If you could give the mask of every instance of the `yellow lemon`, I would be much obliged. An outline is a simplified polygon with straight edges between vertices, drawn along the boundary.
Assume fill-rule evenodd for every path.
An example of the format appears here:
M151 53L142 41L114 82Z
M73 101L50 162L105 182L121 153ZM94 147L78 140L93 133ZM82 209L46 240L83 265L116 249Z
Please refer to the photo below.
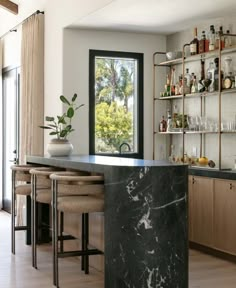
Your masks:
M198 159L198 163L201 165L207 165L208 163L208 158L206 157L201 157Z

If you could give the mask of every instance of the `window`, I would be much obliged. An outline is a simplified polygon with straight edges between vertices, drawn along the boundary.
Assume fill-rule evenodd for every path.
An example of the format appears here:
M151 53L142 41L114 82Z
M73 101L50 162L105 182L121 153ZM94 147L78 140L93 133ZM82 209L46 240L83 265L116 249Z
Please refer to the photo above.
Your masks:
M143 54L138 53L120 52L96 50L89 50L89 94L90 99L89 116L89 149L90 154L138 158L143 159Z

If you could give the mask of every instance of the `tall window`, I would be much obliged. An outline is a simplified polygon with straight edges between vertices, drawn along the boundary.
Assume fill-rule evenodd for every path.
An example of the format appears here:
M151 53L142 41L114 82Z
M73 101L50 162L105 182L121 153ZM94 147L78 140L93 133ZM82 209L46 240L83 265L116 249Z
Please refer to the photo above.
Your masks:
M137 158L143 158L143 54L138 53L120 52L96 50L90 50L89 59L89 72L90 116L90 154L107 155Z

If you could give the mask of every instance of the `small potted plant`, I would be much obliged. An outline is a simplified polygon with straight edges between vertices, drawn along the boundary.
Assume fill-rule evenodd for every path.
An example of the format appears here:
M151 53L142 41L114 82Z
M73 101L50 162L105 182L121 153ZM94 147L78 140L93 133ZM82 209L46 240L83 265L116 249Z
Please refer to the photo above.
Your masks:
M71 123L73 118L75 114L80 108L84 106L84 104L76 105L77 94L74 94L70 102L65 96L61 95L60 98L61 102L67 106L67 111L60 116L53 117L49 116L46 116L45 119L48 123L48 124L39 127L43 129L47 129L51 130L50 135L56 136L56 138L53 138L49 144L48 143L47 149L48 153L52 156L66 156L70 155L73 149L72 144L68 141L67 137L70 133L74 131Z

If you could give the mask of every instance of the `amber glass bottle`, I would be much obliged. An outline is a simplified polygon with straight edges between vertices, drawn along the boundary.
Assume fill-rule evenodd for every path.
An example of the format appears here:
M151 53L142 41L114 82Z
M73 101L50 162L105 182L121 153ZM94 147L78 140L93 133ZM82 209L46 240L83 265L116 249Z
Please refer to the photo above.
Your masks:
M198 54L199 48L199 41L197 37L197 29L195 26L194 31L194 38L190 43L190 54L193 55Z
M206 52L205 51L205 46L206 38L205 31L202 31L202 35L200 40L199 43L199 54L202 53Z

